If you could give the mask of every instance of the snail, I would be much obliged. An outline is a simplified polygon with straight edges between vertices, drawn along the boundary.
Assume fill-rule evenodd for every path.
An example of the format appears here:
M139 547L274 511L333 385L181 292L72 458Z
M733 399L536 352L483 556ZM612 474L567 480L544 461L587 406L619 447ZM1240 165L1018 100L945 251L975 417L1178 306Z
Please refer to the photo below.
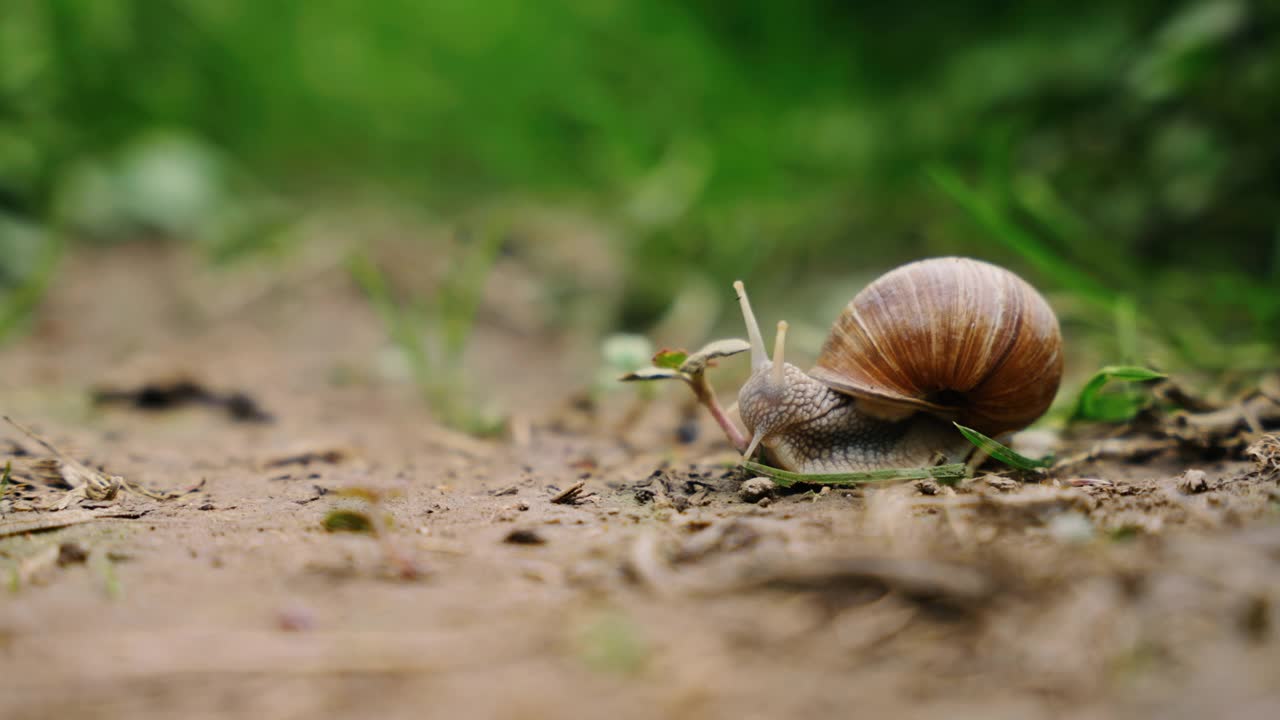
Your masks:
M720 409L700 373L683 375L746 459L763 447L774 466L799 473L852 472L962 461L974 448L953 426L956 422L993 437L1027 427L1047 410L1057 392L1063 369L1062 342L1057 318L1044 298L1029 284L1010 271L982 261L952 256L911 262L881 276L858 293L839 314L812 368L807 373L784 360L787 323L780 322L770 358L741 280L734 284L748 332L752 373L738 394L738 406L747 433L743 434ZM742 345L716 353L725 356L748 345Z

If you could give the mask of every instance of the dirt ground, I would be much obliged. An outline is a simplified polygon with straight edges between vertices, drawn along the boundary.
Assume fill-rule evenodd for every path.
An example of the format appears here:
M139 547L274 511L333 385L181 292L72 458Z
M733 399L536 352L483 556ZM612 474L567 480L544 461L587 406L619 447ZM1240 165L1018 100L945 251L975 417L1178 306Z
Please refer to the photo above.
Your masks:
M872 489L801 490L754 503L741 499L732 453L707 424L692 443L677 442L678 404L660 400L641 427L624 434L568 402L593 370L566 360L563 346L525 328L483 315L469 370L517 415L513 440L479 440L440 428L406 385L387 378L383 329L339 269L325 266L293 283L209 271L184 252L128 247L76 253L30 335L0 353L0 407L79 459L159 491L204 486L172 501L127 494L103 510L135 514L0 539L0 718L604 717L761 718L835 716L949 718L1280 718L1280 488L1276 476L1240 459L1206 460L1164 453L1139 463L1093 462L1054 480L1026 485L996 476L954 490L924 482ZM129 387L176 377L250 395L274 420L240 423L215 406L156 412L88 405L91 387ZM383 525L381 536L324 529L334 509L353 509ZM0 454L20 472L39 448L6 425L0 433ZM363 488L384 498L376 509L342 489ZM56 513L9 513L5 525ZM1205 471L1203 481L1181 477L1188 467Z

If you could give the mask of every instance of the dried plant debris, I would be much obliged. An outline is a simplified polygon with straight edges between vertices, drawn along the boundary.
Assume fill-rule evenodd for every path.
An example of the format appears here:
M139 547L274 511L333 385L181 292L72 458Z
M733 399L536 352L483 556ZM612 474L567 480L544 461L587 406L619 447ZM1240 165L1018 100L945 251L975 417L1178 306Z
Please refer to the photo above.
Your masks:
M1208 412L1175 412L1169 419L1167 430L1170 435L1189 442L1204 444L1218 442L1236 437L1243 433L1261 433L1268 429L1280 427L1280 401L1257 391L1226 407Z
M49 452L54 457L41 459L32 465L32 472L51 487L65 489L66 493L51 507L44 508L36 507L23 509L45 509L62 510L84 501L111 502L116 500L122 489L157 500L169 500L197 491L203 487L204 481L189 489L177 492L164 492L154 491L132 482L123 477L92 468L70 457L27 428L7 416L3 416L4 420Z
M299 465L306 467L312 464L326 464L335 465L344 462L350 454L346 451L335 447L329 449L303 452L281 457L267 462L262 466L269 469L283 467L291 465Z
M93 510L72 509L60 512L18 517L0 520L0 538L50 531L103 519L138 519L147 514L150 510L130 511Z
M1280 398L1268 387L1269 377L1255 389L1239 395L1228 403L1214 403L1194 395L1171 380L1165 380L1154 386L1155 396L1163 402L1150 405L1125 424L1114 428L1086 450L1059 458L1053 466L1054 471L1093 461L1110 460L1140 462L1162 454L1178 451L1185 457L1212 459L1227 457L1241 458L1254 457L1249 451L1267 433L1273 434L1280 429Z
M92 469L62 453L62 452L27 428L5 415L4 420L30 438L54 456L37 463L34 467L37 473L48 481L56 483L60 480L70 488L53 509L64 509L83 499L97 501L110 501L115 499L124 483L124 478Z
M1262 437L1250 445L1244 453L1257 464L1259 471L1267 475L1275 475L1280 474L1280 435L1270 434Z
M554 504L558 504L575 505L596 497L594 494L583 494L582 492L586 484L586 479L576 482L563 490L560 491L551 497L550 502Z
M100 406L122 406L141 411L156 412L173 410L193 406L200 406L223 409L234 422L270 422L274 417L262 408L255 399L243 392L218 393L194 381L186 379L170 381L147 383L133 389L121 389L105 388L95 390L92 395L93 404Z

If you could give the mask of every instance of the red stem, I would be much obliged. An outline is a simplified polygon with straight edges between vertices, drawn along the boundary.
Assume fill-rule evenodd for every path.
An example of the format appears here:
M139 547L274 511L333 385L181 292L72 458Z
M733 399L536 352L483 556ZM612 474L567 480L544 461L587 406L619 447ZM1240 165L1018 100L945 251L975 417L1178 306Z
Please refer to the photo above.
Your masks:
M718 402L704 374L700 372L693 377L690 383L698 402L708 409L738 452L744 452L747 447L747 440L745 436L727 415Z

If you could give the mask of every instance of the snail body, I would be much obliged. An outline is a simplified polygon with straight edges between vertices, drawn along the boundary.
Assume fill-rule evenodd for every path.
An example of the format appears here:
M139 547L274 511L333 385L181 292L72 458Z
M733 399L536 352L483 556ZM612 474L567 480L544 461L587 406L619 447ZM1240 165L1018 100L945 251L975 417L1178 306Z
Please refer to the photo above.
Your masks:
M763 446L778 467L802 473L844 472L927 465L939 459L960 460L973 448L953 427L955 421L993 437L1025 427L1046 412L1058 388L1063 368L1061 335L1056 317L1042 295L1015 274L992 264L965 258L949 257L915 261L884 274L857 294L839 315L813 367L808 373L784 361L786 322L779 323L773 356L769 357L742 283L735 283L751 345L752 375L738 393L740 413L748 432L747 457Z

